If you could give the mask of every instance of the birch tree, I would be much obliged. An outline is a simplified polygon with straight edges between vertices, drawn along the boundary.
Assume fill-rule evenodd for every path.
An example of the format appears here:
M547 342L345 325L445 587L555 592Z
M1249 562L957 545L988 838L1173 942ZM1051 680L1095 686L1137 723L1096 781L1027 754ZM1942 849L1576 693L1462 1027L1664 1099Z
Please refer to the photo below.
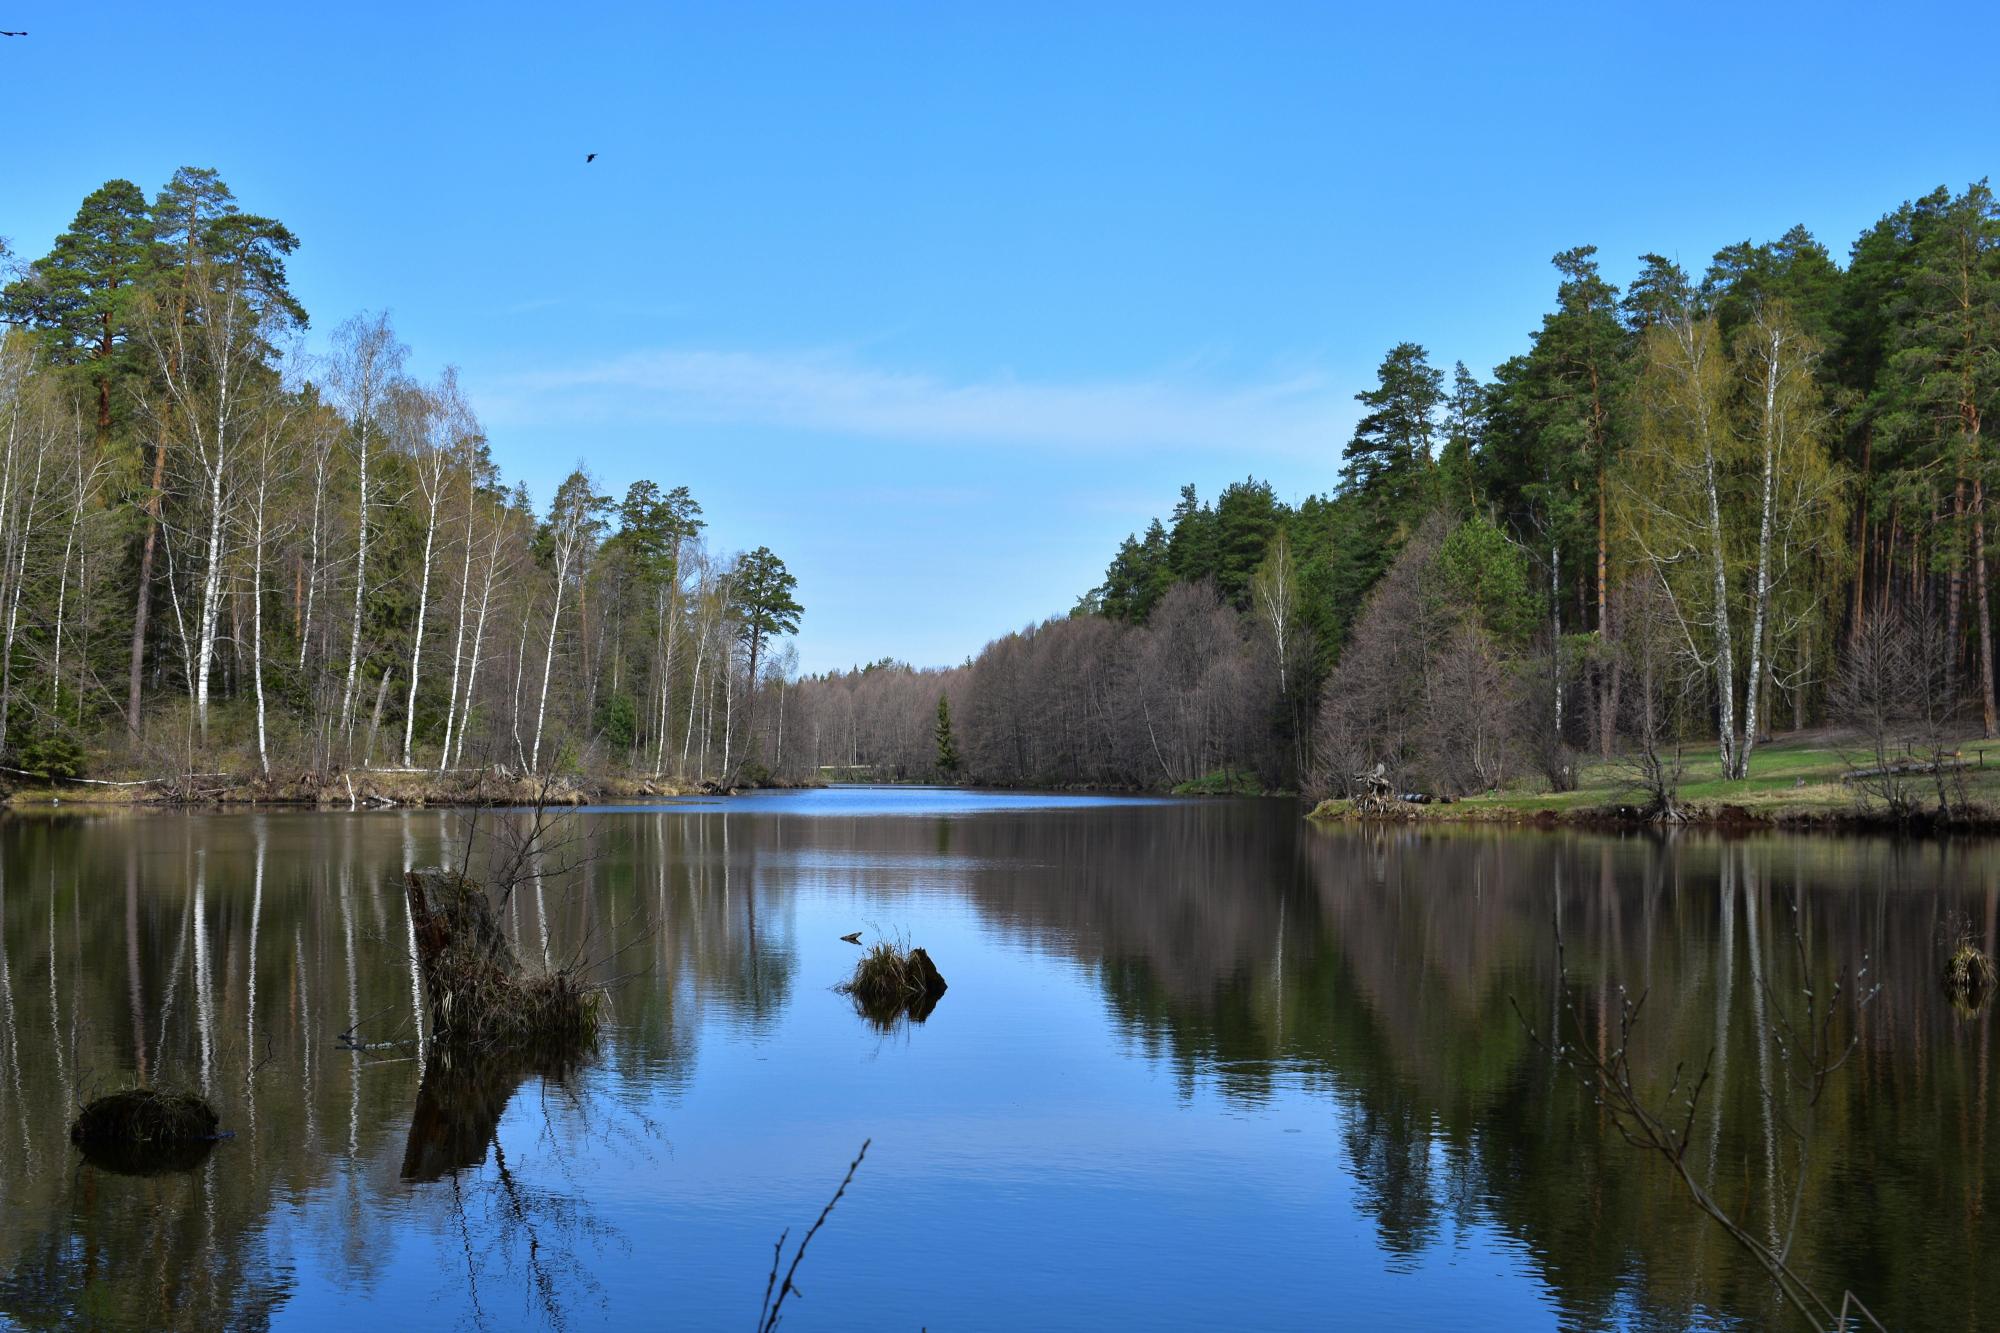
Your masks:
M413 448L412 469L425 509L425 531L419 576L419 600L410 653L409 680L402 746L402 763L405 768L414 767L412 751L424 639L427 625L434 551L453 455L453 435L463 429L469 415L459 392L455 369L447 367L436 393L416 393L411 402L411 411L418 417L409 436Z
M1843 478L1824 448L1827 417L1813 371L1820 349L1792 323L1782 303L1764 303L1737 338L1747 420L1743 435L1755 451L1756 542L1748 586L1750 625L1743 733L1733 777L1745 777L1763 725L1759 710L1767 681L1776 673L1775 647L1795 643L1799 630L1821 615L1827 599L1814 595L1845 559L1846 547L1840 536L1846 513Z
M72 431L74 444L66 471L67 487L64 497L69 517L59 572L50 681L51 685L50 712L59 719L62 713L63 663L64 643L71 584L70 574L73 563L81 586L88 566L86 515L98 505L103 476L109 465L109 456L101 447L86 448L81 437L80 420ZM80 686L77 701L80 710L83 694Z
M1728 419L1729 368L1716 323L1684 299L1646 333L1640 388L1640 430L1620 495L1626 506L1626 524L1643 559L1662 576L1690 662L1711 681L1715 703L1719 754L1725 776L1740 775L1735 643L1732 630L1730 572L1722 499L1731 441Z
M553 592L532 744L528 756L528 770L538 774L549 690L565 594L573 580L577 578L587 551L594 543L603 523L600 516L609 502L608 498L597 494L589 474L580 469L572 472L559 488L553 501L544 537L553 581Z
M268 716L264 663L264 590L267 548L277 533L272 517L274 494L282 488L295 468L290 425L300 397L294 393L269 396L254 424L249 459L252 475L248 542L251 552L251 671L255 709L257 753L260 771L268 777L271 771Z
M341 695L340 726L351 757L356 693L362 651L362 633L366 603L371 507L375 501L370 473L371 449L389 389L398 378L408 350L396 340L385 313L350 317L335 333L335 350L329 368L330 383L347 416L357 467L356 532L352 618L345 681Z
M46 385L30 378L35 362L24 341L10 340L5 364L0 366L0 400L5 406L4 453L0 453L0 625L0 736L4 736L11 721L14 679L13 667L22 593L32 563L31 549L42 501L42 481L49 466L54 432L54 403Z
M452 651L452 677L448 695L444 738L439 752L439 772L451 765L454 742L463 730L460 720L460 691L465 675L465 652L474 556L478 545L477 522L481 506L480 485L491 465L484 465L484 438L469 404L460 399L449 437L449 458L464 505L458 596ZM486 586L482 593L479 610L482 627L498 545L493 546L486 563ZM499 529L496 523L493 530L497 539Z
M1739 332L1733 349L1723 348L1718 322L1687 303L1647 331L1641 381L1640 437L1622 487L1621 510L1635 545L1658 578L1690 663L1710 680L1723 773L1728 778L1745 779L1765 722L1760 712L1779 646L1792 642L1800 625L1819 613L1827 563L1843 560L1844 478L1823 447L1825 417L1812 369L1818 350L1790 321L1781 303L1770 302Z
M264 348L259 311L249 298L241 268L197 259L185 288L171 307L156 303L143 323L142 335L158 386L148 393L148 414L159 437L178 446L171 452L187 467L190 505L183 529L199 547L202 559L195 636L188 683L202 740L208 736L212 673L225 591L224 578L232 527L232 508L238 497L234 476L243 448L244 420L254 411L255 381L270 376L261 358Z

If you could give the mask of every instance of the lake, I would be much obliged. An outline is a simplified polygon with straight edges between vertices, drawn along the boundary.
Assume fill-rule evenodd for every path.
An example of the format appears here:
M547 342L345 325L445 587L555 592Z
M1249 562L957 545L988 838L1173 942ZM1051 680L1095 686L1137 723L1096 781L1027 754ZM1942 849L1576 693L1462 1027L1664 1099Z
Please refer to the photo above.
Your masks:
M408 1038L422 1025L401 876L410 867L489 862L493 830L526 816L427 811L9 815L0 828L0 1325L24 1327L753 1327L780 1233L810 1228L865 1139L868 1154L801 1264L788 1329L1214 1327L1760 1328L1789 1319L1767 1281L1656 1159L1631 1146L1531 1028L1614 1048L1620 995L1648 997L1630 1041L1635 1078L1664 1104L1675 1069L1709 1071L1691 1123L1691 1172L1751 1234L1791 1239L1793 1265L1833 1299L1850 1287L1892 1328L1973 1329L2000 1324L2000 1267L1985 1253L1994 1120L1991 1011L1960 1012L1939 991L1943 943L1961 928L1994 947L2000 845L1764 835L1736 839L1397 827L1313 830L1290 801L1181 801L841 788L580 811L501 911L520 954L538 963L588 959L611 996L599 1052L575 1068L448 1069ZM131 1176L83 1161L66 1136L79 1102L142 1078L205 1090L234 1134L183 1171ZM950 984L927 1021L880 1027L833 989L855 965L854 930L925 946ZM1811 1106L1795 1081L1806 976L1822 1005L1843 969L1850 979L1835 1020L1859 1040Z

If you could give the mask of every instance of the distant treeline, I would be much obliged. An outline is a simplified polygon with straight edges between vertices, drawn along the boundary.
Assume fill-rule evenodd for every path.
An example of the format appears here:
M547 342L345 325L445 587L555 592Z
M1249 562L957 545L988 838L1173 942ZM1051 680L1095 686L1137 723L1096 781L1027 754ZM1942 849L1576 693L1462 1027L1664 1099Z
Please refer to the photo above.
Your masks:
M1771 730L1834 720L1868 728L1881 744L1957 726L1997 730L1983 423L2000 411L2000 210L1984 181L1957 193L1942 188L1890 211L1853 243L1844 266L1801 226L1772 241L1725 246L1701 274L1649 254L1623 291L1606 280L1589 245L1556 255L1556 299L1526 348L1480 382L1461 362L1447 374L1412 342L1388 351L1329 491L1291 507L1253 478L1204 503L1189 486L1169 517L1128 538L1072 614L998 639L964 667L922 672L891 662L802 682L798 704L823 759L921 776L947 770L980 782L1167 786L1236 768L1268 783L1340 791L1377 764L1401 786L1465 793L1528 774L1567 787L1580 752L1658 755L1681 743L1712 744L1735 775ZM953 764L939 762L948 713Z
M451 370L426 385L404 373L406 352L383 315L358 315L335 329L328 358L300 350L308 315L289 289L285 264L299 242L281 222L242 211L216 172L184 168L152 198L122 179L92 192L46 256L24 263L0 250L9 277L0 298L0 506L0 739L9 767L64 776L101 762L174 773L202 764L285 774L376 764L431 768L492 764L533 772L592 767L741 780L781 761L782 712L759 708L762 681L787 675L790 658L769 648L798 626L795 580L768 548L726 558L703 548L701 508L685 489L639 480L616 503L579 467L541 509L494 467L482 428Z

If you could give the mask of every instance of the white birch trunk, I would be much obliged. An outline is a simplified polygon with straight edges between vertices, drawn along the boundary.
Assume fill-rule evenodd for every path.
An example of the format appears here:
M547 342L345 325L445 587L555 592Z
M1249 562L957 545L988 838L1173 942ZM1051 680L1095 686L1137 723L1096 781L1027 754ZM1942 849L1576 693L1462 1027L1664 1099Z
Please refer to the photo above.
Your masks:
M539 759L545 721L548 691L563 599L564 572L559 566L556 582L542 676L540 682L537 714L529 762L529 772L539 773Z
M1750 758L1756 744L1759 726L1759 698L1764 666L1764 643L1771 587L1771 562L1778 439L1778 385L1783 349L1783 332L1777 328L1767 329L1763 422L1759 541L1752 607L1752 630L1749 646L1748 678L1744 711L1744 734L1735 762L1734 778L1747 778Z
M0 735L4 735L11 718L12 665L17 634L19 609L33 534L35 512L39 503L39 487L46 451L46 440L37 438L33 480L24 501L17 499L19 514L15 527L15 547L18 551L9 591L4 643L0 645Z
M450 765L456 731L464 653L466 624L468 616L470 577L474 543L474 522L476 503L472 482L472 470L467 468L467 503L465 539L453 649L453 669L443 743L441 747L438 767L441 772Z
M482 594L474 632L471 654L464 687L464 695L453 762L456 766L462 766L465 737L468 730L481 657L481 652L492 587L497 567L500 532L496 524L482 586Z
M413 766L412 749L422 647L427 619L428 596L437 519L437 502L434 491L428 509L426 532L420 578L420 599L411 652L410 675L402 749L402 764L406 769Z
M267 777L270 772L268 745L266 696L264 690L262 640L262 584L266 523L266 505L269 480L267 459L265 470L259 478L254 515L252 589L252 674L256 713L257 740L260 769Z
M343 693L341 716L347 747L351 758L353 720L364 606L368 544L369 475L368 460L368 425L365 417L358 423L359 485L356 578L347 671Z

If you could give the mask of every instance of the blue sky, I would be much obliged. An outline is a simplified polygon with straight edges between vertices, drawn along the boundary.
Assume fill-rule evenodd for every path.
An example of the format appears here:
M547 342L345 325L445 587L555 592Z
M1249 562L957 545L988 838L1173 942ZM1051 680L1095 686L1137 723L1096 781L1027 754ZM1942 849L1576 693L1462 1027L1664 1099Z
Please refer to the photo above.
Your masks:
M770 544L801 578L801 663L811 671L890 655L929 665L960 661L996 634L1069 607L1122 539L1194 481L1205 495L1254 472L1292 500L1331 486L1362 388L1388 345L1409 338L1482 374L1521 346L1553 294L1552 253L1595 242L1617 281L1650 249L1699 267L1718 245L1806 224L1835 250L1905 197L1993 172L2000 112L1962 57L2000 42L2000 6L1851 6L1505 6L752 4L200 6L0 0L0 26L31 32L1 44L0 233L33 258L97 183L122 175L153 191L182 163L218 167L245 207L281 218L302 237L293 282L322 334L355 310L388 307L421 372L458 364L506 470L543 498L579 458L614 492L641 475L694 489L722 549Z

